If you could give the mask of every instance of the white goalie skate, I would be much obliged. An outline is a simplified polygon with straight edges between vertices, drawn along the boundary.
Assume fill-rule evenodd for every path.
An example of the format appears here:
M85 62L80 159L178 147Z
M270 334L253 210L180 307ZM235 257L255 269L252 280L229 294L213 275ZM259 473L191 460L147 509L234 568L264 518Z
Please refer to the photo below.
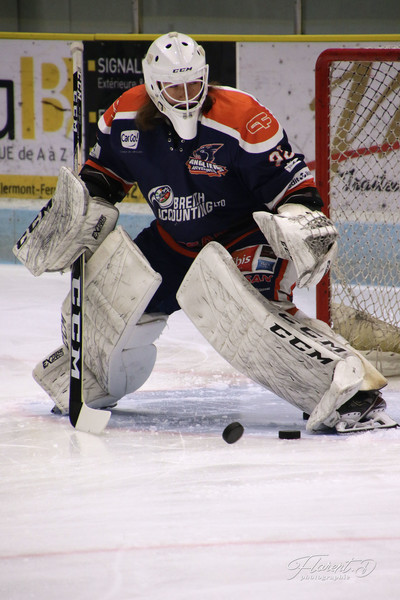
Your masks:
M386 403L380 392L376 390L370 391L360 391L338 409L340 415L340 419L335 426L336 431L341 434L346 433L359 432L378 429L399 427L399 425L390 417L384 412L386 408Z

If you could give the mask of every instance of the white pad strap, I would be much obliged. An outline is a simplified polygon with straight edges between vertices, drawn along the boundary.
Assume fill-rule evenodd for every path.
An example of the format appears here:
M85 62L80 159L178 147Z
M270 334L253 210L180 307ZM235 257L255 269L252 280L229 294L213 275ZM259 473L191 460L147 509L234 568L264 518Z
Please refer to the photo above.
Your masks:
M85 250L92 254L114 228L119 216L119 212L117 208L108 202L100 198L92 198L82 180L69 169L65 167L61 167L54 197L50 201L40 212L15 245L13 251L15 255L30 271L33 275L38 276L44 272L61 271L67 270L77 257Z
M123 360L132 367L132 361L129 356L140 356L140 352L127 352L132 349L150 345L160 334L165 325L166 319L165 315L153 315L138 322L148 304L161 282L161 276L155 272L140 250L121 227L117 227L107 238L88 262L86 268L84 330L84 349L85 363L92 372L103 389L113 396L120 398L133 385L128 383L129 378L123 365ZM63 303L62 311L64 343L69 347L70 331L70 293ZM156 359L152 348L142 354L144 363L151 365L146 371L145 381ZM143 383L144 371L140 368L142 375L136 389Z
M322 212L310 209L302 205L288 203L279 208L277 215L261 211L253 213L253 217L275 253L279 257L293 261L297 275L297 284L299 288L317 284L329 268L332 261L337 253L337 241L338 233L334 225Z
M309 414L324 400L324 406L313 421L313 427L317 427L320 418L326 420L335 410L355 393L362 384L364 372L361 362L349 347L344 347L331 332L330 336L308 326L264 298L240 273L228 252L218 243L210 242L200 253L191 266L177 294L179 304L207 340L229 363L247 376ZM345 375L343 385L339 385L341 374ZM331 388L332 380L337 387ZM342 365L336 374L337 365ZM335 421L339 415L333 415Z

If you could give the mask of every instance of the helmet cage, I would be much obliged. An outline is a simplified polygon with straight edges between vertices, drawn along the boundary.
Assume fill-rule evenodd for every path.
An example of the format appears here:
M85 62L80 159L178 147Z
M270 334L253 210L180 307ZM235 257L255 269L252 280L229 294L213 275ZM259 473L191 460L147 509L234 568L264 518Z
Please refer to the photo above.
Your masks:
M165 110L179 111L177 115L184 118L189 118L193 113L198 113L207 94L208 64L195 73L190 72L190 77L187 82L181 75L176 78L171 77L169 81L156 80L156 84L159 92L154 95L157 96L157 106L159 102ZM168 92L177 85L183 85L185 99L177 100ZM200 84L199 91L193 96L189 95L188 85L197 82Z

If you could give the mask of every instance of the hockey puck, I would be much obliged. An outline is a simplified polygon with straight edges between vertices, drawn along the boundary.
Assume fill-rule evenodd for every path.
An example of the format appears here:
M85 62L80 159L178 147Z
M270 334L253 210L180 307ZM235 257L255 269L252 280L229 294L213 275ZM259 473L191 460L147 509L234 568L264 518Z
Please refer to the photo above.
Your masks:
M242 437L244 430L243 426L238 422L233 422L226 427L223 432L222 436L225 442L229 444L232 444L238 441Z
M289 440L294 439L300 439L302 433L298 430L280 430L279 433L279 439L285 439Z

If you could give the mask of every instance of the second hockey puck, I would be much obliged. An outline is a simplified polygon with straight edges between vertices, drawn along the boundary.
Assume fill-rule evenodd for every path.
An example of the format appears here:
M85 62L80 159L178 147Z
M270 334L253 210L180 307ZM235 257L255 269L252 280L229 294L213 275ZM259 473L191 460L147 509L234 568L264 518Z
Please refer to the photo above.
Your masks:
M244 429L240 422L233 422L226 427L223 432L222 436L225 442L229 444L232 444L239 440L243 436Z
M302 433L298 430L280 430L279 433L279 439L289 439L287 440L296 439L300 439Z

